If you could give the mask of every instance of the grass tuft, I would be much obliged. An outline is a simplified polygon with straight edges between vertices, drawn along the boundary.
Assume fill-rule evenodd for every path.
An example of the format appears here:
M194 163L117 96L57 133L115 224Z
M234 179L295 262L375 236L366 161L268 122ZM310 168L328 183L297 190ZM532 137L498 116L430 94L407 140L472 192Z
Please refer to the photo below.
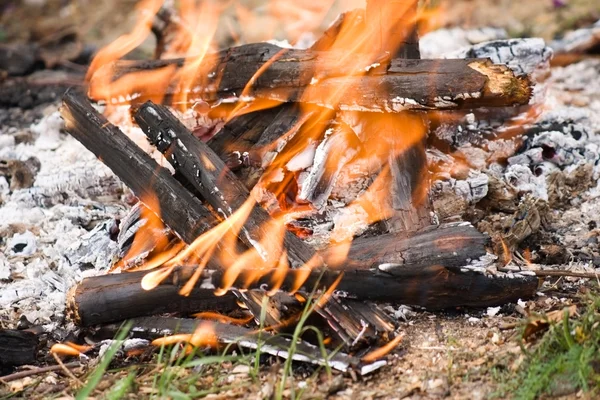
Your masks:
M516 399L534 399L544 395L553 396L562 396L574 393L580 390L596 396L600 391L600 297L589 297L586 301L585 310L579 318L569 318L567 311L561 322L552 325L532 351L528 353L525 360L515 372L504 371L499 377L501 382L499 391L494 393L494 397L508 397Z

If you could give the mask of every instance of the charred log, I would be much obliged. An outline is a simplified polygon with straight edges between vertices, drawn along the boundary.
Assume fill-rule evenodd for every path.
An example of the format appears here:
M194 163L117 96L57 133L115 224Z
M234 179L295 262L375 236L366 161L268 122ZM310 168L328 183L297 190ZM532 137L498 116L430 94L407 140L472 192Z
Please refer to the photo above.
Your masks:
M347 264L334 270L313 269L307 276L307 270L289 270L280 290L298 290L298 283L305 279L301 289L310 292L314 288L326 288L338 279L340 273L345 274L335 289L349 299L380 301L423 306L430 309L441 309L462 306L484 307L501 304L533 296L538 285L538 278L528 274L490 275L477 269L463 266L485 254L484 246L488 239L468 224L459 224L434 229L408 236L390 234L371 238L357 238L349 252ZM132 297L126 297L131 304L145 304L143 308L149 312L153 304L147 300L152 293L141 290L140 284L144 273L113 274L102 277L87 278L81 285L98 289L118 287L126 296L129 290ZM92 316L95 324L114 320L104 311L112 308L110 296L95 296L95 301L87 301L83 289L73 289L69 308L77 310L79 321L85 320L81 316ZM197 287L212 290L221 286L224 272L204 270ZM167 285L183 285L194 271L194 267L180 267L172 273ZM251 288L270 287L275 270L252 283ZM246 287L246 274L256 272L248 265L233 285L233 289ZM176 287L171 287L169 292L173 301L186 302L188 298L178 296ZM193 306L185 306L190 312L207 310L207 305L200 304L196 311ZM156 297L162 302L155 307L162 307L170 301L163 297ZM135 309L126 307L130 318L135 316Z
M34 363L36 361L36 357L38 345L38 338L36 334L30 331L22 330L0 330L0 370L7 370L11 367Z
M315 52L308 50L283 49L273 45L263 43L234 47L206 57L201 65L187 97L188 102L201 100L211 103L222 101L249 101L256 98L280 101L302 102L345 110L378 111L397 112L411 109L415 110L465 108L474 108L484 106L506 106L528 103L531 90L528 78L515 76L506 66L496 65L485 59L445 60L415 60L393 59L385 71L378 71L370 65L335 67L344 56L333 52ZM148 85L141 83L126 93L117 87L111 88L111 101L118 101L119 96L133 98L133 102L138 104L147 100L158 101L163 98L180 94L187 90L180 87L175 77L177 70L185 64L185 59L134 62L118 61L101 68L92 79L90 96L95 99L106 99L105 86L126 75L150 71L160 71L167 79L166 85ZM341 87L345 88L347 93L360 93L360 96L342 96L338 104L331 104L330 95Z
M61 113L65 121L66 130L104 162L141 200L156 199L160 210L152 209L157 205L145 204L186 242L190 243L201 234L216 225L218 221L208 209L173 177L168 170L158 165L153 159L126 136L120 129L113 125L103 116L95 110L84 95L70 90L64 97Z
M324 357L320 348L304 341L299 341L294 344L295 352L291 354L289 350L292 345L291 340L281 335L272 335L263 331L258 332L243 327L210 321L191 319L151 317L149 318L137 318L130 321L132 325L129 335L132 337L150 340L158 339L165 336L180 334L193 334L199 327L203 327L212 333L217 342L223 346L234 344L240 347L253 350L259 348L261 352L286 359L291 356L294 361L308 362L319 365L327 364L333 368L344 372L352 368L362 375L366 374L386 364L385 361L376 361L372 363L362 363L359 359L341 352L329 353ZM121 328L121 324L105 325L98 334L98 338L112 338Z
M228 218L250 198L251 194L245 186L225 164L217 154L206 144L196 139L179 120L174 117L165 107L147 102L135 114L135 119L153 144L164 154L174 167L202 196L205 201ZM268 237L269 233L268 229L271 218L265 210L255 203L251 212L244 224L247 229L247 234L243 233L238 236L251 249L261 238ZM283 247L287 252L290 263L293 267L302 266L313 257L315 251L290 232L286 231L283 240Z
M214 295L214 289L198 287L194 288L188 296L179 296L179 291L185 283L180 281L178 274L173 274L171 278L164 281L152 290L142 289L141 282L147 271L138 271L116 274L111 274L85 279L70 290L67 296L67 310L69 317L79 326L90 326L104 323L121 321L129 318L168 313L176 313L180 315L187 315L195 312L210 311L227 312L236 308L236 298L231 292L219 297Z

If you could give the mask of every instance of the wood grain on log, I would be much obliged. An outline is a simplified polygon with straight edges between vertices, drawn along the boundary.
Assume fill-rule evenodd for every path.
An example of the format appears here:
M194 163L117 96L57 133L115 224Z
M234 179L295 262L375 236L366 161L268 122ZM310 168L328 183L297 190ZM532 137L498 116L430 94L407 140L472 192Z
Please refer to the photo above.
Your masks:
M208 56L203 60L191 86L188 101L193 102L200 100L211 102L247 100L258 98L280 101L304 102L336 109L384 112L397 112L407 110L470 108L485 106L507 106L527 103L531 93L530 81L523 77L516 77L506 66L493 64L485 59L443 60L415 60L393 59L386 71L370 71L372 62L357 66L355 60L372 60L367 56L352 57L353 62L339 67L340 61L348 54L303 50L283 49L270 44L260 43L231 48ZM159 100L180 93L183 89L177 80L177 71L186 63L185 59L134 62L120 61L104 66L93 76L89 94L93 99L119 102L119 95L137 104L147 100ZM162 69L168 81L159 88L140 79L126 90L110 83L126 75ZM341 88L347 93L332 103L331 95Z

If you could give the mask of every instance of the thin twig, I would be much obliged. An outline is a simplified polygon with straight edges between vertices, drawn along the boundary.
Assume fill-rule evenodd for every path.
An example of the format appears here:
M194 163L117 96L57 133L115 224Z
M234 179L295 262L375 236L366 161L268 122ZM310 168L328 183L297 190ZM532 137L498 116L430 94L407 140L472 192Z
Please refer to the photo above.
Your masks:
M533 272L536 276L541 277L575 277L592 279L596 279L600 278L600 273L594 272L575 272L563 270L535 270L524 268L519 271L514 270L506 267L500 267L496 269L500 272L510 273L529 272Z
M590 272L588 273L584 272L558 271L555 270L551 271L547 270L534 270L535 275L541 277L574 277L594 279L598 279L600 276L600 274L595 272Z
M51 353L65 374L79 384L81 387L85 384L75 376L70 369L66 367L66 366L59 357L56 353Z
M31 376L63 369L65 368L70 369L76 368L82 365L79 361L75 361L65 364L48 366L44 367L34 368L27 370L7 375L0 377L0 382L5 383Z

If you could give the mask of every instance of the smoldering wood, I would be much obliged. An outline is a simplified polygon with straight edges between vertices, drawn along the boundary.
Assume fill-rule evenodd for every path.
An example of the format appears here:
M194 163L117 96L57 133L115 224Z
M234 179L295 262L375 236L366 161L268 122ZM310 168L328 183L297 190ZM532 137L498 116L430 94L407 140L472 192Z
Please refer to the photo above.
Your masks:
M248 151L258 140L265 130L274 124L279 124L282 117L280 114L291 107L290 105L284 105L264 110L243 114L234 118L225 124L222 129L215 134L207 143L210 148L224 160L228 160L230 153L239 152L237 162L232 164L227 164L230 169L235 169L242 166L241 154Z
M260 352L287 359L290 355L289 350L292 344L290 339L281 335L272 335L264 331L260 332L239 326L216 322L197 319L190 319L159 317L131 318L132 327L129 333L130 337L152 340L170 335L181 334L192 334L201 326L211 329L218 343L222 345L234 344L242 348L254 350L260 346ZM301 340L294 344L296 351L291 355L292 360L322 365L328 364L332 368L345 372L351 368L364 375L386 364L385 361L378 361L364 365L359 359L341 352L332 353L326 352L325 358L320 348ZM112 338L121 328L121 324L104 325L96 336L100 338Z
M345 299L341 299L334 295L321 307L317 307L316 311L328 325L333 334L342 345L346 351L350 351L360 349L375 343L378 338L378 333L360 314L353 312L352 308L345 304Z
M350 299L413 305L421 306L431 310L445 309L462 306L485 307L504 304L533 296L538 287L538 278L533 274L522 273L491 275L474 268L465 267L455 268L448 268L437 265L418 267L384 264L376 269L354 269L345 267L334 270L316 269L309 271L298 269L289 270L283 282L280 290L284 291L297 290L297 282L304 280L300 290L310 292L315 288L323 290L335 283L342 271L344 275L336 287L336 293ZM267 271L261 270L265 275L248 286L246 281L249 275L255 274L255 269L248 267L243 270L231 286L231 290L250 288L270 287L276 270ZM204 270L197 286L205 288L222 286L224 272L220 270ZM186 266L175 270L169 279L178 282L185 282L194 271L195 266ZM94 310L101 307L105 309L110 308L111 304L86 303L85 310L79 302L78 314L97 314ZM117 282L124 279L123 274L110 274L110 282ZM127 283L133 287L140 286L142 276L137 275L140 281ZM144 298L147 294L140 291L138 295ZM94 282L97 277L87 279ZM173 296L180 296L173 290ZM111 300L105 297L104 302Z
M409 109L418 110L464 108L473 108L485 106L508 106L527 103L531 93L530 83L526 77L516 77L506 66L493 64L487 59L437 60L413 60L395 59L390 61L387 70L364 73L371 68L369 64L358 66L354 63L343 67L336 67L344 55L333 52L315 52L308 50L283 49L273 45L262 43L234 47L206 57L202 62L188 94L188 103L202 100L210 103L244 101L256 98L287 102L303 102L337 109L348 110L400 112ZM176 80L177 71L186 63L185 59L134 62L120 61L104 66L93 76L89 95L97 100L119 101L119 96L130 97L136 105L148 100L156 101L185 91ZM103 99L103 82L113 82L126 75L159 70L167 74L170 80L167 86L141 83L126 93L115 87L111 99ZM360 93L360 96L342 96L339 102L331 104L331 94L341 87L346 88L346 93ZM368 55L362 59L369 60Z
M178 119L173 116L165 107L147 102L135 112L134 117L149 139L167 158L176 170L182 174L201 195L203 199L227 218L240 208L252 196L246 187L225 164L217 154L206 144L196 139ZM259 205L255 203L251 212L244 224L246 231L242 230L239 237L249 248L256 247L259 240L269 236L269 223L272 219L268 213ZM314 256L314 250L289 231L285 231L283 239L283 247L287 253L288 259L292 267L302 266ZM257 248L260 254L262 249Z
M140 284L147 271L137 271L109 274L86 279L70 289L67 296L67 314L78 326L91 326L111 322L121 321L129 318L167 313L176 313L180 315L187 315L194 312L207 311L227 312L237 308L236 298L232 292L218 297L214 295L214 288L195 287L187 297L177 294L186 281L180 282L178 274L173 274L170 279L166 279L153 290L144 290Z
M391 233L368 237L354 238L345 262L346 268L363 269L377 269L386 264L397 266L400 271L405 266L417 269L435 265L449 268L457 268L478 259L486 254L486 247L489 243L489 237L482 234L469 223L450 223L437 226L433 226L412 234L400 233ZM337 246L333 246L324 250L324 256L326 260L330 254L335 254L342 250Z
M36 360L38 345L38 336L33 332L25 330L16 330L0 329L0 371L6 368L28 364L33 364Z
M186 242L190 243L200 235L216 225L218 221L208 209L173 177L168 170L160 166L131 140L118 128L110 123L105 117L96 111L83 94L72 90L64 95L61 111L67 131L104 162L142 201L156 199L160 209L153 209L153 204L145 204Z
M485 245L488 239L468 224L453 224L411 235L389 234L376 237L355 239L345 264L333 270L313 269L303 285L303 290L310 292L316 287L323 289L334 283L342 271L344 275L336 288L337 292L349 299L416 305L432 309L441 309L462 306L484 307L497 305L533 296L538 286L538 279L532 274L511 274L490 275L466 265L485 254ZM140 285L144 272L134 274L113 274L102 277L87 278L84 282L91 287L121 287L121 281L126 282L122 290L127 294L126 286L131 287L132 303L144 304L149 293L141 290ZM107 296L84 304L77 296L84 290L72 289L75 294L70 302L80 315L94 315L95 321L102 321L103 314L95 311L111 309L111 299ZM220 270L204 270L197 286L201 288L212 289L221 287L224 272ZM306 270L289 270L281 288L282 292L297 289L297 282L306 274ZM194 266L178 267L169 278L167 282L177 282L177 287L184 284L194 271ZM245 288L247 274L255 272L251 266L246 266L232 288ZM250 288L271 287L273 271L251 284ZM174 287L170 292L179 301L185 302L186 298L178 295ZM185 310L195 311L191 305ZM207 310L202 305L198 311Z

